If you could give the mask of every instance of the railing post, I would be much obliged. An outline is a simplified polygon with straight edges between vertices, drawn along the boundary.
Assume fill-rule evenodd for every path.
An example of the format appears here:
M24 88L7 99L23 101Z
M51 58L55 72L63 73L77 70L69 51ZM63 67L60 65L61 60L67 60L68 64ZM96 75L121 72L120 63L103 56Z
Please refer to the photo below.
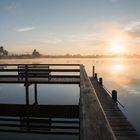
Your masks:
M92 75L94 79L95 70L95 66L93 66L93 72Z
M35 104L38 104L37 99L37 84L35 82L34 87L35 99Z
M28 65L25 65L25 81L26 95L26 105L29 105L29 89L28 76Z
M17 65L18 73L18 81L20 78L20 73L19 70L20 72L19 66L20 65Z
M101 76L99 79L100 86L101 85L103 85L103 80Z
M97 73L95 73L94 78L96 78L97 80L98 76L97 78Z
M84 69L84 65L83 64L80 64L80 84L79 85L80 88L82 84L83 70ZM81 88L80 89L81 89Z
M51 77L50 66L48 64L48 70L47 68L48 74L49 78L48 76L48 81L52 80L51 79Z
M116 90L112 90L112 97L113 101L117 104L117 91Z

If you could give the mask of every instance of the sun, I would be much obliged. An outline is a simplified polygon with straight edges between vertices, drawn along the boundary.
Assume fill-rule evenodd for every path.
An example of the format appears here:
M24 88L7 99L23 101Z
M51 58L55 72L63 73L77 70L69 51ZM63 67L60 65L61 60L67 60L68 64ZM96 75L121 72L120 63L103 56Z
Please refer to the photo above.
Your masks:
M111 46L111 50L112 52L117 54L121 54L125 52L124 46L122 42L118 40L114 40L113 42L112 40Z

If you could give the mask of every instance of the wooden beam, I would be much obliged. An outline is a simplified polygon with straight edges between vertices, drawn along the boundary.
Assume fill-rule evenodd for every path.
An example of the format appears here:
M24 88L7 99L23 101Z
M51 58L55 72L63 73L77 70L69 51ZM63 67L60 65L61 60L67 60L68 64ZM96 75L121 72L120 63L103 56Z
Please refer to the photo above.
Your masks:
M35 104L38 104L37 93L37 84L35 82L34 87L34 94L35 100Z
M12 66L25 65L30 65L31 66L35 65L46 66L44 65L49 66L80 66L80 64L23 64L19 63L17 64L0 64L1 68L3 66Z
M36 105L34 109L34 105L27 105L11 104L0 104L0 116L9 116L13 117L16 116L14 117L22 116L39 117L43 117L60 118L78 118L79 116L79 106L77 105ZM32 109L33 107L33 111Z
M4 132L15 133L24 133L28 134L26 133L37 134L43 134L47 135L45 134L59 135L79 135L79 132L67 132L55 131L51 132L53 131L47 131L43 130L45 131L30 130L11 130L13 129L10 130L6 129L8 130L4 129L0 129L0 132Z
M80 72L80 69L52 69L42 68L38 68L34 69L36 68L33 69L31 68L27 70L30 72ZM13 68L15 69L11 68L13 69L0 69L0 72L17 72L20 70ZM24 69L20 69L21 72L25 70Z
M83 66L81 65L80 71L81 69L80 77L81 81L80 82L80 140L114 140L116 139L108 122L101 106L90 81L85 71Z
M79 84L80 82L80 78L77 78L71 77L72 78L68 77L70 78L58 77L60 78L56 77L58 78L55 77L48 79L49 77L47 78L28 78L28 83L31 84L37 83L40 84ZM0 79L0 83L3 84L5 83L10 84L25 84L25 79L20 79L20 81L18 77L13 77L11 78L7 77L3 78L5 77L1 78Z

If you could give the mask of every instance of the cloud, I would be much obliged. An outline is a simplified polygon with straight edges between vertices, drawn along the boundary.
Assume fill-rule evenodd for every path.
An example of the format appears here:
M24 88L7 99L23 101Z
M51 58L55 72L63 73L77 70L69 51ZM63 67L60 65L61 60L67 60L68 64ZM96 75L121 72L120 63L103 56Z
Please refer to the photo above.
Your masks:
M140 21L134 21L132 22L128 25L126 26L124 30L127 31L137 30L140 29Z
M64 41L60 38L56 37L45 37L47 38L35 39L37 40L32 40L33 43L34 41L37 45L37 43L42 44L58 44L63 42Z
M40 42L48 44L57 44L62 42L62 40L58 38L51 38L53 39L48 39L40 40Z
M117 2L119 0L109 0L112 2Z
M68 34L70 35L66 35L64 36L65 40L74 42L78 42L89 41L95 40L98 38L94 35L96 34Z
M16 9L17 8L17 4L13 3L11 3L11 4L5 7L4 10L7 11L12 11Z
M113 3L114 3L118 2L123 0L109 0Z
M126 32L133 37L138 38L140 37L140 21L134 21L132 22L124 28L125 33Z
M26 32L31 31L35 29L35 27L22 27L24 28L19 28L15 30L18 32Z

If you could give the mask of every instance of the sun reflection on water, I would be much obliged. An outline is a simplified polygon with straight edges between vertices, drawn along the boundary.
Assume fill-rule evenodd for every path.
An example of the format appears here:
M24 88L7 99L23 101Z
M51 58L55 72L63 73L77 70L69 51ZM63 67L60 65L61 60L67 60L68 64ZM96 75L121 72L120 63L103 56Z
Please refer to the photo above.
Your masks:
M112 64L111 67L112 76L112 80L118 83L118 85L126 85L131 83L131 78L126 74L127 72L125 65L118 63L120 64Z
M124 71L124 66L121 64L113 64L111 67L112 72L118 74L116 73L120 73Z

